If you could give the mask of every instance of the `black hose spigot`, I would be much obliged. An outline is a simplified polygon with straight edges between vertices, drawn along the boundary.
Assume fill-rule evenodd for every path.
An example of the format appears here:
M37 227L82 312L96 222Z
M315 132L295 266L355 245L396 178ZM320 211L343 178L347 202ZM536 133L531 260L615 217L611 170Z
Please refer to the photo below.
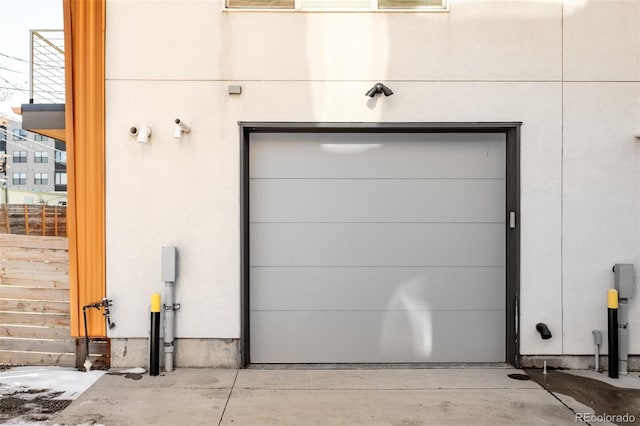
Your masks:
M552 338L552 335L547 325L543 323L540 323L536 324L536 329L540 334L542 339L545 340Z
M104 308L103 315L106 319L109 329L113 329L116 324L111 322L109 309L112 305L112 300L105 297L100 302L84 305L83 308L85 343L85 368L87 372L91 369L91 364L89 354L89 341L87 319L87 309L92 308L99 309Z
M112 306L112 300L105 297L105 298L102 299L101 306L105 308L104 309L103 315L105 316L107 323L108 327L110 330L114 328L116 326L115 322L111 322L110 316L110 312L109 307Z

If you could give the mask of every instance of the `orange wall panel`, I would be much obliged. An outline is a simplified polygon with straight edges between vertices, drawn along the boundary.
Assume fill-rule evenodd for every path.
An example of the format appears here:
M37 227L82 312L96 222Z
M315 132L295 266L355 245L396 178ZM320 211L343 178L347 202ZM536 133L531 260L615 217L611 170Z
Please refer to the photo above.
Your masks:
M67 136L68 170L68 227L70 264L71 335L83 336L82 306L99 301L106 295L105 270L105 59L105 0L63 0L64 14L66 85L66 106L65 121ZM89 336L106 336L106 329L103 316L97 309L88 309Z

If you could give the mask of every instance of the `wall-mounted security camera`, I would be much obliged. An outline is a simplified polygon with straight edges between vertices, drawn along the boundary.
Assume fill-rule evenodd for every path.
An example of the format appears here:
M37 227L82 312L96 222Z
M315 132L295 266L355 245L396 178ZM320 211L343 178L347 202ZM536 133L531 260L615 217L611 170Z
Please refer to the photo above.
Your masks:
M131 126L129 129L129 136L136 136L136 141L140 143L145 143L149 142L149 139L151 135L151 128L147 126Z
M176 118L175 121L176 126L174 131L174 135L173 137L177 139L180 139L185 132L187 134L191 132L191 128L179 118Z

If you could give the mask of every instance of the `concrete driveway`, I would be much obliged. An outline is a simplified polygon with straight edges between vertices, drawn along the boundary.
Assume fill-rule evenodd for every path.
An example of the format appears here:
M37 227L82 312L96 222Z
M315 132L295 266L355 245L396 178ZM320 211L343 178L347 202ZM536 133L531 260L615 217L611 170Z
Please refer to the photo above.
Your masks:
M521 370L502 368L462 368L456 369L292 370L256 370L179 369L153 378L147 375L117 375L111 372L100 379L86 392L52 420L51 424L156 425L450 425L574 425L581 422L581 413L594 413L594 409L580 403L571 397L548 389L532 380L515 380L508 375L527 375ZM637 373L615 383L640 390L640 380ZM603 374L580 372L590 380L596 380ZM561 380L560 372L550 371L548 376Z

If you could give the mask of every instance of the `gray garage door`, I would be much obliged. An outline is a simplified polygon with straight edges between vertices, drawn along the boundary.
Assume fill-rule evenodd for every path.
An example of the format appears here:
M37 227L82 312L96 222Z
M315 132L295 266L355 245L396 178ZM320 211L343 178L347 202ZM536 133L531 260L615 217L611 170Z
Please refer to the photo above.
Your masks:
M250 202L250 261L250 361L254 363L383 363L406 362L505 362L505 135L497 134L252 134L249 148Z

